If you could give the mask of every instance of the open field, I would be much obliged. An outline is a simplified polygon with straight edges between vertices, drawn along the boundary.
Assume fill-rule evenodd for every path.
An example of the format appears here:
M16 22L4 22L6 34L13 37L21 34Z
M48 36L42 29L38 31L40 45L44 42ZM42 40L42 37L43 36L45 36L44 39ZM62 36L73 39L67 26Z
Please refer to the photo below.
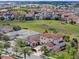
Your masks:
M60 21L50 20L35 20L33 21L28 21L24 22L14 21L10 21L4 22L6 21L0 21L0 24L4 24L7 23L5 24L18 25L22 27L22 28L26 28L36 31L40 32L44 32L46 29L50 32L53 32L47 29L49 28L53 28L56 29L58 33L62 33L66 34L73 35L73 34L79 36L79 26L77 25L65 24L61 24L61 22Z

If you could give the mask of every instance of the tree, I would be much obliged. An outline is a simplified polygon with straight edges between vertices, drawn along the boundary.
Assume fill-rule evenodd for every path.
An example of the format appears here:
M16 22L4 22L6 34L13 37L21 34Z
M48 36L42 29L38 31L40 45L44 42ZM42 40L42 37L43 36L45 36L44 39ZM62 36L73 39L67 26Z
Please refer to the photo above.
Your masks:
M4 35L2 38L4 43L4 48L6 49L6 53L8 53L7 50L10 46L10 42L7 42L11 40L10 39L8 36Z
M30 56L30 55L32 51L30 47L22 47L21 50L22 54L23 52L24 58L25 59L26 59L26 55Z
M75 42L73 41L71 41L71 47L75 47Z
M47 46L43 46L41 50L44 51L43 55L47 56L49 51L48 50Z
M70 52L71 56L72 59L76 59L75 58L76 53L77 53L75 48L70 48Z
M11 40L10 39L8 36L4 35L2 39L4 39L2 40L6 42Z
M55 20L61 20L61 14L57 14L55 17Z
M57 32L56 28L53 32L54 33L56 34Z
M48 33L48 30L45 30L44 33Z
M70 23L71 24L73 25L77 23L76 22L75 23L72 19Z
M73 38L73 40L77 45L78 43L78 42L77 38Z
M8 54L7 49L10 48L10 42L5 42L4 45L5 50L6 48L6 54L7 52Z
M0 34L0 40L2 40L2 38L3 34L1 32Z
M5 18L4 17L0 17L0 19L2 22Z
M16 46L19 47L25 47L26 46L25 41L24 41L21 39L17 39L16 42Z
M16 45L20 52L24 55L24 59L26 59L26 55L30 56L30 55L32 51L31 47L28 47L24 41L20 39L16 41Z
M26 20L26 19L25 15L23 15L19 17L19 19L21 22L25 22Z
M76 48L77 50L78 46L78 40L76 38L73 38L72 42L71 40L71 46Z
M14 26L13 29L14 30L16 31L21 30L21 27L19 26Z
M64 54L62 52L60 56L59 54L57 57L57 59L64 59Z
M56 35L57 31L55 28L50 28L48 29L54 32L52 33L55 33Z
M1 57L4 47L3 43L0 42L0 59L1 59Z
M66 42L69 42L70 40L70 36L64 35L63 38Z

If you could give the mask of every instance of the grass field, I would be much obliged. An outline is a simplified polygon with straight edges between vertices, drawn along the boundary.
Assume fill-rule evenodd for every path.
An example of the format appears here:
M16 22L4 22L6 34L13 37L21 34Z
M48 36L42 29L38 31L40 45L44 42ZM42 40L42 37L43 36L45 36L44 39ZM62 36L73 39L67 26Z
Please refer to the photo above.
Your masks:
M29 21L23 22L15 21L11 21L3 22L5 21L0 21L0 24L4 24L7 23L13 25L18 25L22 27L23 28L28 28L35 31L42 32L44 32L47 28L47 31L49 27L54 28L56 29L58 33L62 33L66 34L73 35L73 34L79 36L79 26L77 25L65 24L61 24L61 22L60 21L52 20L36 20L34 21ZM48 31L51 32L53 31Z

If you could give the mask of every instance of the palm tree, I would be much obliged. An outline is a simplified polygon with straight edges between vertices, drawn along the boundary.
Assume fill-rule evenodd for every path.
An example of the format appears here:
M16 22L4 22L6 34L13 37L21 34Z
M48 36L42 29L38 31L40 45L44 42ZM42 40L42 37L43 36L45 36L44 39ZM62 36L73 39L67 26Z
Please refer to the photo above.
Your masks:
M6 49L5 53L8 53L7 50L10 46L10 41L9 43L10 39L8 36L4 35L2 38L4 43L4 48Z
M47 57L48 53L48 49L47 46L43 46L42 49L43 52L44 50L44 55L46 55Z
M26 59L26 55L30 56L30 55L32 51L30 47L25 47L21 48L21 50L22 54L23 52L24 58L25 59Z
M18 52L19 51L24 55L24 59L26 59L26 55L30 56L30 55L32 51L31 47L26 46L26 43L22 40L20 39L16 41L16 47L18 48Z

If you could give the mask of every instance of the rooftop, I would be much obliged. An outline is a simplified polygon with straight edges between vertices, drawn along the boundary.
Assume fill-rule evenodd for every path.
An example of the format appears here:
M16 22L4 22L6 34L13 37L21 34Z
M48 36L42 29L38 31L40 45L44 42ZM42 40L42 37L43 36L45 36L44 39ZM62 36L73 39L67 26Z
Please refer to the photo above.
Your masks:
M2 58L0 59L15 59L9 56L2 56Z
M56 34L44 33L43 35L49 38L58 39L60 38L60 36Z
M47 45L51 47L54 46L54 43L50 42L48 42Z

